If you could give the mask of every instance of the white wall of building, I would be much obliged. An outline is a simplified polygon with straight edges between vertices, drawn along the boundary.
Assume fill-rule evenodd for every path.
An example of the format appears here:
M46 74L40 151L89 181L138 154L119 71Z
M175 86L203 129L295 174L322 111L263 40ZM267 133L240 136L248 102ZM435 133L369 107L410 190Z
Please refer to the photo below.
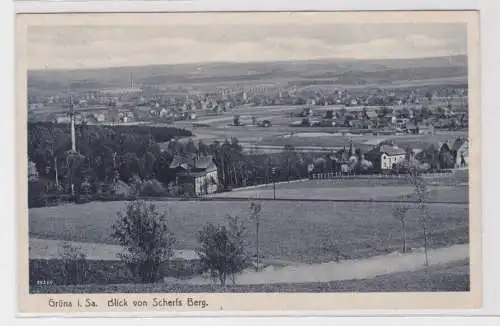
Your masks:
M381 156L381 169L384 170L392 169L393 164L396 164L402 162L406 159L406 154L393 155L389 155L385 153L384 152Z

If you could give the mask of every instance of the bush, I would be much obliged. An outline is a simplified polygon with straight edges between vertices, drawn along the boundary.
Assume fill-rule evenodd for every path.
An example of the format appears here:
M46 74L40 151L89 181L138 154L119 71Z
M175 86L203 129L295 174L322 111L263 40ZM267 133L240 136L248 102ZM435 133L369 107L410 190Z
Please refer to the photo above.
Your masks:
M139 277L143 283L152 283L158 281L161 277L160 266L169 260L173 253L172 248L175 241L174 235L170 231L167 226L167 218L165 214L160 214L153 204L148 204L142 201L135 201L128 204L125 212L118 212L118 221L113 226L114 233L112 235L125 248L125 252L120 255L120 259L126 263L132 274Z
M141 278L133 275L128 268L127 264L121 261L86 260L85 278L82 280L84 284L101 284L105 285L116 284L131 284L141 282ZM65 261L62 259L52 259L48 260L38 259L29 259L29 285L36 286L39 281L45 281L49 280L55 285L65 285L68 283L65 274ZM160 266L161 273L166 277L186 278L201 275L202 271L198 261L171 261Z
M69 243L64 243L62 249L60 256L63 263L62 273L64 284L68 285L77 284L85 284L86 280L88 267L87 262L85 255L81 252L81 248L74 246Z
M42 207L47 205L47 202L45 197L45 193L46 185L43 181L44 180L38 180L36 181L30 181L28 184L28 206L31 207Z
M145 196L155 196L166 195L167 191L163 185L157 180L156 179L152 179L145 182L141 185L140 194L140 195Z
M201 246L197 251L204 270L209 272L214 281L218 280L221 285L225 285L228 277L235 283L235 276L243 270L247 266L248 258L245 252L243 242L243 236L245 229L237 217L227 216L228 226L216 226L211 223L207 223L199 233L198 235Z
M78 195L76 198L76 203L79 204L83 204L88 203L92 201L92 196L90 195L84 194L86 195Z

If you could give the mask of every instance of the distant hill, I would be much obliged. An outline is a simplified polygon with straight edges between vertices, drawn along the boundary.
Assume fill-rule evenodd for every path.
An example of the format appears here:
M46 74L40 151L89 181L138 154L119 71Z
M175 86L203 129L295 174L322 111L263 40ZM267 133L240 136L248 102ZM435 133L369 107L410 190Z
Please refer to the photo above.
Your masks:
M211 63L164 65L77 70L33 70L28 72L28 87L30 91L47 91L65 89L80 90L113 87L129 87L130 74L133 74L134 82L138 85L157 85L168 84L172 85L207 84L221 82L228 82L299 81L306 81L312 79L333 79L348 80L352 78L360 78L364 76L377 76L374 78L392 81L411 79L420 79L467 76L467 55L462 55L448 57L439 57L415 59L359 60L336 59L326 60L291 61L240 63Z

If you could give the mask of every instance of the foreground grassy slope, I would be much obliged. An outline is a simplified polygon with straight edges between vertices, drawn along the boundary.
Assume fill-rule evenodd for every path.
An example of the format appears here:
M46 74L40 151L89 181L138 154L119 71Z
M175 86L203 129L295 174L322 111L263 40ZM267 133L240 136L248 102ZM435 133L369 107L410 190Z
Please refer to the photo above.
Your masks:
M368 257L397 250L401 247L401 238L400 223L392 215L394 204L388 203L367 202L363 203L341 202L335 203L325 202L263 201L261 236L262 251L266 258L303 262L307 263L331 261L337 257L337 253L332 247L338 248L344 259ZM94 202L77 206L73 204L31 209L29 213L29 230L32 237L101 243L115 243L111 237L111 227L116 219L116 212L125 208L127 202ZM195 233L207 222L223 223L226 214L231 213L246 219L249 213L249 202L244 201L187 201L155 202L160 211L165 211L168 215L170 228L174 231L177 239L176 249L195 249L198 245ZM429 222L431 233L431 246L439 247L468 242L468 205L443 205L433 204L428 207L432 218ZM407 238L409 247L421 247L423 243L422 229L417 219L419 212L415 209L411 209L407 219ZM248 221L248 232L246 238L250 251L255 247L253 227Z
M58 286L32 287L31 293L147 293L151 292L164 293L191 293L196 292L200 293L215 292L413 292L436 291L448 291L461 292L470 290L470 284L469 261L463 261L441 266L432 266L427 270L423 270L412 272L396 273L363 280L338 281L321 283L297 284L244 285L231 285L224 287L216 285L206 285L150 284L128 284L106 285Z

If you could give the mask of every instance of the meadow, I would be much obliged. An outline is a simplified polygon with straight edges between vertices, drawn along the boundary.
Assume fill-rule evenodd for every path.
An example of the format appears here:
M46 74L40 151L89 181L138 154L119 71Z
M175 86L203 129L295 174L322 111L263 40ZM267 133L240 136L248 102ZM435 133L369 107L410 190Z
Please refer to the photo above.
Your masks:
M276 183L276 199L299 200L367 201L415 202L414 190L406 176L392 176L385 179L374 176L364 176L364 177L321 180L303 180L291 182ZM463 184L459 185L449 176L429 178L428 185L427 202L432 203L469 203L469 187ZM274 197L273 184L267 184L259 186L236 189L230 192L211 195L216 198L265 198L270 199Z
M442 132L430 135L401 135L383 136L363 135L340 135L330 132L330 133L322 131L320 133L314 128L303 128L300 131L283 135L273 135L262 139L256 144L263 145L286 146L284 145L300 146L335 147L348 147L350 140L356 145L360 145L368 141L373 142L374 138L380 141L391 141L396 145L403 148L408 146L416 148L430 144L438 144L442 142L454 141L457 138L466 136L466 132Z
M391 215L395 203L366 202L263 201L261 221L261 249L265 259L271 259L306 263L327 262L338 258L347 259L365 258L402 249L402 239L400 222ZM117 211L123 210L128 202L93 202L85 204L70 204L53 207L34 208L29 210L29 231L31 237L85 242L117 244L110 236ZM227 214L237 215L245 221L248 231L245 240L251 252L255 246L255 234L253 226L249 219L249 200L233 201L224 201L158 201L154 203L160 211L165 212L168 217L168 225L175 234L177 239L175 249L193 250L198 246L196 234L206 222L222 224ZM469 242L469 222L468 205L453 205L431 204L429 210L431 218L428 222L432 247L441 247ZM423 234L421 225L418 220L419 211L413 208L408 212L407 223L407 242L409 247L418 248L423 247Z

